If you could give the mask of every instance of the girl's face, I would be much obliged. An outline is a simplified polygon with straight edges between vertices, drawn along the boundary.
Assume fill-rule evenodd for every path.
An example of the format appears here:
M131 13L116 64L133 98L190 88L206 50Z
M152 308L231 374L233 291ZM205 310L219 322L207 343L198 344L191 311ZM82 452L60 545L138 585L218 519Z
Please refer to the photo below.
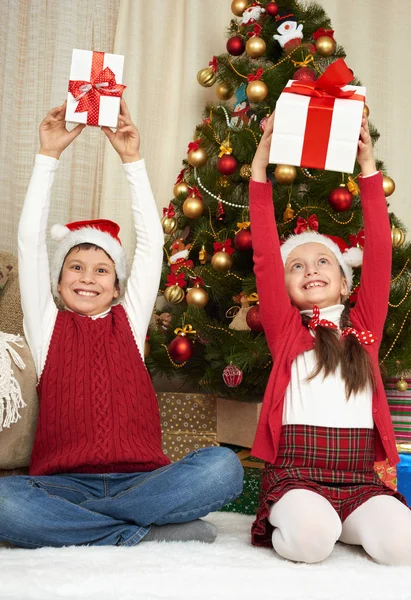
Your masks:
M94 316L105 312L111 305L114 299L118 297L120 292L116 283L116 275L114 263L104 250L100 249L74 249L66 256L57 289L66 307L75 312L87 316Z
M320 309L341 303L341 297L347 294L348 288L339 264L334 254L325 245L315 242L309 242L299 246L290 253L285 263L285 280L287 291L293 304L300 310L311 309L316 304Z

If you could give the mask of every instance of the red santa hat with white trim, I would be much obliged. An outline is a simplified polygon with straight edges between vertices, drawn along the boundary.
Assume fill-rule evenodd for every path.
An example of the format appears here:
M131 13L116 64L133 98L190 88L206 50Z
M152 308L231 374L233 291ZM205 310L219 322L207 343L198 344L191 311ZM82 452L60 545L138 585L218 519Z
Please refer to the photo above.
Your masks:
M56 224L51 229L51 238L60 242L55 253L51 268L51 281L52 291L55 296L59 297L57 289L61 271L66 257L72 248L80 244L87 243L97 246L104 250L110 257L114 263L116 273L120 290L120 297L124 292L127 275L127 261L125 253L118 236L120 228L115 222L105 219L97 219L93 220L81 221L69 223L65 225Z
M362 264L363 250L358 247L349 247L347 243L341 238L337 236L327 236L314 231L310 230L288 237L281 247L281 254L284 266L290 253L296 248L305 243L320 243L327 247L335 256L344 273L349 293L352 289L353 273L353 267L357 267Z

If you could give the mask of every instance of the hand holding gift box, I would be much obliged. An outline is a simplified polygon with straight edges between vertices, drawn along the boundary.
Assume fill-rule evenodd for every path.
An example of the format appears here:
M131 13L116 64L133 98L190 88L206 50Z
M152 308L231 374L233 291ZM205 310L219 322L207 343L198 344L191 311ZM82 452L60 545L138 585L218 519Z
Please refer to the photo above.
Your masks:
M354 169L366 92L365 87L345 85L353 79L353 74L342 59L338 59L328 67L316 81L289 81L276 103L274 127L270 151L270 163L291 165L303 167L352 173Z
M120 55L73 49L67 100L66 121L97 126L117 127L117 121L120 109L120 99L126 86L121 84L123 75L124 57Z

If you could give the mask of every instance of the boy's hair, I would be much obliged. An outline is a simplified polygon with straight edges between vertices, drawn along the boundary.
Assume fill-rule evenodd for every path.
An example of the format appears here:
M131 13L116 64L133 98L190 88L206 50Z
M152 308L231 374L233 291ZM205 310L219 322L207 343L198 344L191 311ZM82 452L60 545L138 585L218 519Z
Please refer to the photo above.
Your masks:
M64 258L62 267L59 274L58 281L60 284L64 264L67 258L71 253L71 252L75 250L78 252L82 250L102 250L115 266L114 262L110 255L104 249L97 245L92 243L84 242L74 246L69 250ZM119 287L119 280L116 272L115 286Z
M369 354L355 336L351 334L341 339L338 330L318 325L316 328L314 349L318 363L308 378L309 381L321 373L324 378L330 373L334 373L340 364L341 370L341 375L345 385L347 400L349 400L350 396L364 390L369 384L374 391L376 386L375 376ZM349 316L349 306L346 305L341 315L341 329L352 326ZM307 327L310 320L310 315L303 315L303 322Z

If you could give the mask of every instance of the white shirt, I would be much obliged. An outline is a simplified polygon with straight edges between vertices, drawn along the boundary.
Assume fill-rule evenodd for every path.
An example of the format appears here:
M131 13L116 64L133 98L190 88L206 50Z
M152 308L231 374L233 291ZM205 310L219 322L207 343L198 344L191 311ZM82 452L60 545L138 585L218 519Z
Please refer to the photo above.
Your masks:
M340 367L324 379L321 372L313 379L307 382L307 377L311 374L317 363L315 350L309 350L299 355L293 362L291 368L291 379L286 391L283 412L283 424L302 424L327 427L350 428L374 428L372 413L372 390L371 386L346 399L345 384L341 377ZM320 319L324 318L340 326L340 319L344 306L339 304L325 308L320 311ZM312 316L312 310L304 310L300 313Z
M33 172L25 200L20 220L18 234L19 276L22 306L24 315L23 325L25 335L33 356L38 378L43 370L47 356L48 349L58 312L51 292L48 257L46 243L46 232L50 203L51 190L59 163L56 159L42 155L37 155ZM136 249L124 297L121 302L127 314L140 354L143 358L145 337L158 291L162 265L164 236L145 166L144 159L135 162L121 165L129 184L133 217L137 239ZM104 318L110 311L104 313L91 318Z

